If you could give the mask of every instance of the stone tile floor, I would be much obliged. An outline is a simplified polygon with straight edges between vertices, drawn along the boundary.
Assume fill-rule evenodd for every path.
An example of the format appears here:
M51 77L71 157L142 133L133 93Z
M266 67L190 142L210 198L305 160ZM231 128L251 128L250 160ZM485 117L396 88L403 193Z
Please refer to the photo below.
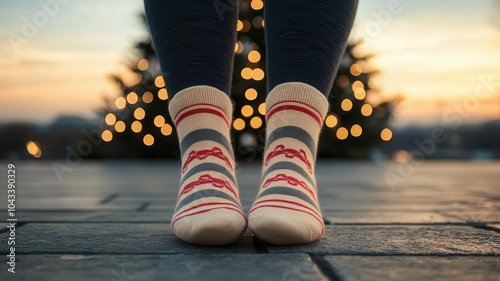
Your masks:
M169 224L177 193L179 169L175 162L99 162L85 161L76 165L64 160L58 162L54 171L53 162L16 162L16 216L18 220L16 231L16 275L7 271L9 230L4 226L0 230L0 280L99 280L108 281L157 280L359 280L500 280L500 162L426 162L420 165L403 165L392 163L349 162L320 162L317 167L320 199L327 226L326 234L320 241L307 245L280 247L265 244L246 232L234 245L223 247L206 247L189 245L180 241L172 234ZM237 169L242 202L247 212L256 194L259 177L259 164L243 164ZM1 162L0 211L7 226L7 162Z

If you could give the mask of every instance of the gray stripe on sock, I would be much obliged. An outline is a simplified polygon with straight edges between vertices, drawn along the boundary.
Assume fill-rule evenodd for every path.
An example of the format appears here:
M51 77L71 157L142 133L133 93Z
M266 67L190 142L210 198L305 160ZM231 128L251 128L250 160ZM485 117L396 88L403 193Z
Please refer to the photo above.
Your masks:
M315 157L316 151L316 144L313 139L308 132L301 128L294 126L284 126L276 129L268 136L266 143L266 150L268 149L269 145L278 139L287 137L296 139L304 143L309 149L312 155Z
M309 185L315 185L314 181L313 180L308 174L305 170L298 165L294 163L285 161L280 161L268 167L265 171L262 176L263 179L267 177L268 174L276 170L290 170L300 174L303 177L311 184ZM286 172L283 173L286 174Z
M189 147L195 143L202 141L213 141L218 143L225 147L227 151L229 151L230 155L234 160L234 156L231 144L227 138L224 135L217 131L212 129L199 129L191 132L186 135L182 140L180 146L182 155Z
M231 172L230 172L224 167L220 165L213 163L202 163L193 167L184 175L180 184L182 186L186 180L187 179L193 175L200 172L210 172L212 171L217 172L223 174L227 177L232 180L234 186L235 184L236 186L236 182L235 178Z
M189 195L180 201L177 205L174 212L176 212L188 204L195 201L199 199L205 198L214 197L225 199L233 202L241 208L241 207L240 203L236 199L229 195L221 191L216 190L212 189L204 189L206 190L201 190L193 193Z
M270 187L265 189L262 193L261 192L257 198L258 199L259 199L265 196L270 195L278 194L279 195L286 195L295 197L307 202L313 206L314 206L317 211L319 212L319 210L317 205L310 197L310 196L298 190L291 188L283 186L273 186L275 187Z

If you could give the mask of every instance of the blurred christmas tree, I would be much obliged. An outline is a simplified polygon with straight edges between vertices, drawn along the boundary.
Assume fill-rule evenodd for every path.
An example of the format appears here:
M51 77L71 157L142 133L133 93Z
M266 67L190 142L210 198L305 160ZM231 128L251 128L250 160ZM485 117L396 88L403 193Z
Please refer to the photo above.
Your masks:
M109 129L102 131L102 139L106 142L95 150L94 157L155 158L179 157L177 139L172 121L167 112L168 98L158 61L151 40L148 39L135 45L137 59L128 63L131 74L124 77L113 74L112 79L119 86L120 96L113 100L108 100L101 113ZM319 156L334 157L350 157L363 158L368 156L369 149L379 143L381 139L390 140L392 133L386 128L391 112L391 102L382 102L375 106L368 104L369 96L376 93L370 86L370 79L374 72L369 72L368 57L354 55L357 44L348 46L331 94L329 98L333 114L328 115L325 128L320 141ZM238 37L235 46L235 58L233 75L232 98L234 105L233 136L237 158L249 161L261 157L265 134L265 117L266 68L263 8L264 4L261 0L242 0L240 4L240 13L237 25Z
M266 57L264 29L263 9L264 3L259 0L241 1L239 19L237 25L238 36L235 48L235 59L233 75L232 96L235 105L233 127L233 135L235 142L235 150L240 159L251 161L262 156L265 137L265 122L266 74Z
M329 97L330 105L330 112L325 119L325 128L320 138L318 157L358 158L368 158L372 149L376 147L383 141L389 141L392 137L392 131L387 128L396 100L384 100L377 89L371 87L373 77L378 71L371 69L369 63L370 55L364 56L357 53L361 42L349 43L343 57Z
M136 44L134 51L137 58L128 63L129 74L125 75L111 75L111 80L120 88L120 95L115 100L106 99L106 104L101 113L108 128L102 132L103 145L98 146L93 156L105 158L165 158L178 157L178 143L172 121L168 113L168 97L158 60L151 39L150 38ZM145 16L142 16L144 25L147 26Z

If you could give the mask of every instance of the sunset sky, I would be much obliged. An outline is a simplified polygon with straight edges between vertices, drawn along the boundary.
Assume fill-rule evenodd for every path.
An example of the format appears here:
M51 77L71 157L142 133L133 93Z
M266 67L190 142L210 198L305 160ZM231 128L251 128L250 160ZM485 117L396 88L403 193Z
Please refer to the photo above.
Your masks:
M371 65L381 71L375 82L385 96L401 95L405 100L398 106L394 124L441 122L443 112L459 108L469 102L478 101L479 105L468 112L472 115L465 120L472 122L483 119L500 118L500 26L494 27L494 0L422 0L418 1L360 0L358 13L352 34L352 38L364 38L363 52L375 54ZM61 115L75 115L90 118L96 117L94 110L103 105L102 96L117 97L118 91L107 78L108 74L125 72L124 63L133 56L131 49L133 43L147 36L139 17L143 10L143 2L130 0L82 1L66 0L67 4L57 6L58 10L49 16L46 25L40 26L26 39L13 43L13 33L21 37L26 18L32 22L43 10L38 1L28 1L1 1L0 6L0 109L0 122L23 121L46 123ZM388 6L390 2L398 4L397 14L392 14ZM476 95L479 88L483 92L480 100ZM40 2L55 2L50 0Z

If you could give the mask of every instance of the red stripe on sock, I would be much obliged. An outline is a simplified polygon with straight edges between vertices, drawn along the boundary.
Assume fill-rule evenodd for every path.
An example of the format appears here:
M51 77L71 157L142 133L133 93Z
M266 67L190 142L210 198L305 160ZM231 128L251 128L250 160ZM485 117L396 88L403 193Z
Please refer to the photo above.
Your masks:
M205 113L210 114L212 114L221 117L229 128L229 122L224 114L217 110L212 109L208 108L196 108L198 109L193 109L186 112L182 114L175 118L175 126L179 126L177 125L184 119L195 114Z
M286 101L281 101L274 104L268 109L270 110L275 106L280 105L278 104L289 103L295 103L303 105L310 108L310 109L316 113L317 113L318 116L322 116L322 115L317 109L310 105L306 103L294 100L284 100Z
M278 202L291 204L299 206L307 209L311 211L319 218L322 216L315 210L303 204L297 202L281 199L268 199L266 200L262 200L254 203L254 206L261 204L265 202Z
M324 230L324 222L318 218L314 215L306 211L289 207L277 205L262 205L252 209L249 213L249 214L256 210L260 208L268 207L273 208L280 208L285 209L292 210L305 213L311 216L317 220L321 224L322 228L322 234Z
M233 203L227 202L210 202L206 203L202 203L191 207L178 213L174 216L173 220L176 220L177 217L189 211L202 207L216 205L226 205L233 206L237 208L241 208L239 206Z
M188 214L185 215L177 218L172 222L172 227L174 227L175 223L179 220L183 218L199 214L208 212L213 210L222 209L226 209L235 211L239 213L246 219L245 215L238 209L227 207L216 207L218 208L214 208L203 210L196 212Z
M311 110L300 106L294 105L282 105L274 104L268 111L266 115L266 120L268 121L274 113L284 110L293 110L301 112L306 114L315 119L319 126L321 127L322 125L322 121L321 117ZM293 102L295 101L291 101L289 102Z
M276 106L286 103L294 103L299 104L305 106L309 108L316 113L319 118L321 118L322 114L315 108L308 104L303 102L292 100L284 100L286 101L281 101L274 104L270 107L269 106L268 110L271 110Z
M221 112L225 114L225 111L220 107L213 104L207 103L196 103L198 104L193 104L185 107L180 110L173 118L174 119L179 118L177 117L183 113L181 112L183 112L197 106L201 106L210 107L220 110Z

